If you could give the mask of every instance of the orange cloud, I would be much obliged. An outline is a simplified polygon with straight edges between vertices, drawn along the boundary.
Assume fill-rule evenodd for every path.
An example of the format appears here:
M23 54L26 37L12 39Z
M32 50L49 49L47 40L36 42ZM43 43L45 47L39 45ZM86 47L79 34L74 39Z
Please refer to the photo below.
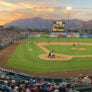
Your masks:
M55 9L53 8L45 7L35 6L37 7L33 7L33 9L39 11L43 11L54 12Z
M19 6L22 6L24 8L29 8L33 10L39 11L43 11L54 12L55 9L53 8L48 7L44 7L32 4L27 4L29 3L23 4L25 3L20 3Z
M0 5L3 5L9 7L13 7L13 4L12 4L8 2L3 1L1 0L0 3Z
M30 15L30 12L29 14L24 12L11 11L9 12L5 13L7 12L1 14L0 17L0 25L2 25L13 21L18 19L31 18L39 16L39 14L35 12ZM8 15L8 16L7 17L7 15Z

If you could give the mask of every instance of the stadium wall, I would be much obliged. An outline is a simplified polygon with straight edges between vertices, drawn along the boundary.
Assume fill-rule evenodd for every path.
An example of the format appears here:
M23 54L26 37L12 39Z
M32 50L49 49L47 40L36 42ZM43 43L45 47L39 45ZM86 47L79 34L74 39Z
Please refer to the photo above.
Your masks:
M52 37L53 39L53 37L64 38L92 38L92 34L85 34L73 33L50 33L52 34L48 35L48 37ZM27 37L47 37L47 33L46 35L40 34L36 33L38 34L31 34Z

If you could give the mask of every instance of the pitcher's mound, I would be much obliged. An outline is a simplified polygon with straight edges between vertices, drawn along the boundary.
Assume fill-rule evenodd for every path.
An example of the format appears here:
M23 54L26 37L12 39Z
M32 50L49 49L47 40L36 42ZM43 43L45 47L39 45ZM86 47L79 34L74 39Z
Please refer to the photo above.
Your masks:
M46 54L38 56L42 59L47 60L67 60L72 59L72 57L67 55L57 54L55 54L55 58L48 58L48 54Z
M85 48L81 48L75 47L77 48L70 48L73 50L87 50Z

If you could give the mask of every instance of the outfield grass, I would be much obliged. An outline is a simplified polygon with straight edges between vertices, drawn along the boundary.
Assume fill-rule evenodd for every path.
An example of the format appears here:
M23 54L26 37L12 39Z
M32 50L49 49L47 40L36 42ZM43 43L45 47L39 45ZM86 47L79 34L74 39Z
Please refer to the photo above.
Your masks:
M55 72L62 71L68 71L79 70L83 70L92 69L92 57L78 58L73 58L70 60L64 60L66 61L60 60L62 61L54 60L56 61L48 60L50 61L46 60L43 60L39 58L39 55L43 54L47 54L44 51L34 44L36 42L85 42L83 43L87 42L90 43L92 42L92 39L88 39L76 38L32 38L28 39L22 42L15 51L12 55L11 57L6 64L8 66L20 69L29 71L39 73ZM49 49L53 48L53 50L54 48L56 53L61 53L61 51L63 52L63 54L72 55L72 52L74 56L74 54L69 48L69 52L68 50L64 51L63 50L67 48L67 46L64 46L63 47L59 45L60 46L51 46L52 47L48 46L45 47ZM91 46L90 45L90 50L89 48L88 50L89 46L81 46L87 48L89 53L92 54ZM79 52L81 53L76 53L80 55L83 54L84 54L84 52ZM72 46L68 46L70 49L71 47ZM85 52L86 55L88 53L86 52ZM58 49L62 50L60 51Z

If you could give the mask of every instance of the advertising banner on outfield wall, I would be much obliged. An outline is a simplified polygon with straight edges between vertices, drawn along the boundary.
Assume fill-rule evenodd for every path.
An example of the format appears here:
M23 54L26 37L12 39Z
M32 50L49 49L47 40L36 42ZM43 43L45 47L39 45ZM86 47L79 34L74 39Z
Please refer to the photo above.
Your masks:
M62 35L57 35L57 37L62 37Z
M85 38L92 38L92 34L90 35L89 33L88 35L84 35Z
M27 37L41 37L41 35L39 34L34 34L36 35L31 34Z
M79 34L78 35L77 33L76 38L79 38Z
M79 38L83 38L85 36L83 35L79 35Z
M75 38L77 36L75 35L71 35L71 38Z
M57 37L67 38L66 37L68 36L66 35L57 35Z
M67 37L71 37L71 35L67 35Z
M50 37L57 37L57 35L50 35Z
M75 38L79 38L80 37L79 34L75 35L71 34L73 35L69 34L64 36L66 37Z
M88 36L86 35L84 35L84 38L88 38Z
M74 38L77 36L72 34L69 35L68 33L67 37Z
M67 35L62 35L62 37L67 37Z

